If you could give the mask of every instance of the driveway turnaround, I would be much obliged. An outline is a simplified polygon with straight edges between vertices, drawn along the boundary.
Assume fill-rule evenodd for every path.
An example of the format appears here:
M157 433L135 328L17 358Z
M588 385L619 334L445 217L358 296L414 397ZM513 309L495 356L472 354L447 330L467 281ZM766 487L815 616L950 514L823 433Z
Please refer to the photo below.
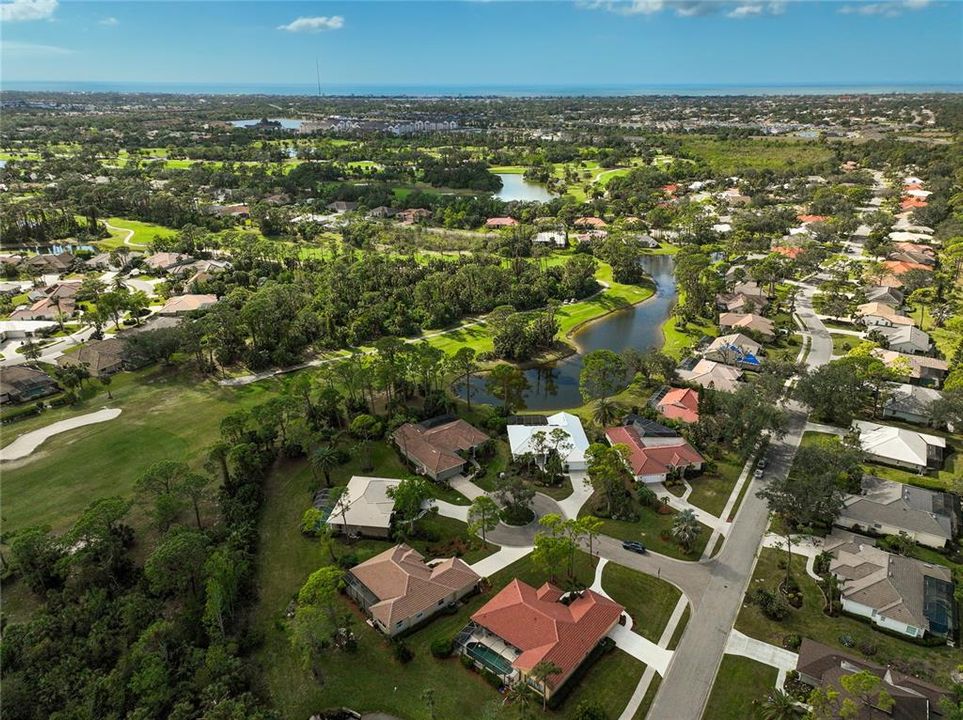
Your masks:
M10 461L25 458L35 450L47 439L61 433L74 429L114 419L121 414L121 409L117 408L111 409L104 409L99 411L60 421L34 431L22 435L0 450L0 461Z

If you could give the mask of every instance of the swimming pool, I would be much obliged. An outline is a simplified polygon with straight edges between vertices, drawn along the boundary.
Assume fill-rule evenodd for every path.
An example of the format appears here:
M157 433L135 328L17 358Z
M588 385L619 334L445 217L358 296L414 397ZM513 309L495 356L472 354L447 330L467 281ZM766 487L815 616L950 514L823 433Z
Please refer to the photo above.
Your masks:
M479 661L489 669L498 674L504 676L512 675L513 668L511 663L505 658L490 648L483 644L478 642L470 642L466 647L469 656Z

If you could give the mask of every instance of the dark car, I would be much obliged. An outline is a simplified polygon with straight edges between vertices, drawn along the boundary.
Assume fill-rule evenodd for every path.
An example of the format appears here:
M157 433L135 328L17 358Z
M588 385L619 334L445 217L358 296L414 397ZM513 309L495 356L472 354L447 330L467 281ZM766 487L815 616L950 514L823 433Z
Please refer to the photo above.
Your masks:
M646 550L645 546L641 543L636 541L623 541L622 545L623 549L640 554L646 554Z

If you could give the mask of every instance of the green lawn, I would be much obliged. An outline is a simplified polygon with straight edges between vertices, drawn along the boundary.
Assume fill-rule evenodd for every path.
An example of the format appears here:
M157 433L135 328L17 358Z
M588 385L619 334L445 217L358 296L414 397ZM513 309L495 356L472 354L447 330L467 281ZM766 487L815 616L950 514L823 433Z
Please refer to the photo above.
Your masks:
M3 522L6 532L44 523L59 531L68 528L86 506L95 499L112 495L132 497L134 480L152 463L166 459L185 460L200 468L203 449L218 439L220 420L229 413L267 400L279 387L277 380L226 389L192 374L168 368L156 367L115 376L111 388L113 401L98 387L97 394L73 407L50 410L4 429L4 437L12 437L66 418L95 411L105 406L122 408L122 414L113 420L69 431L47 440L38 450L23 460L3 464Z
M675 513L661 514L649 508L643 508L639 511L641 516L639 522L632 522L603 518L602 533L623 540L639 540L651 551L684 560L698 560L704 550L711 533L710 527L702 525L702 531L687 554L671 536L667 539L662 538L663 533L670 533ZM596 495L593 495L581 510L580 515L594 514L598 515Z
M948 685L950 672L960 661L959 650L945 646L926 647L880 632L867 622L846 616L830 617L824 614L822 593L814 581L805 571L805 558L794 554L792 564L793 573L804 595L801 609L792 609L788 618L780 623L767 619L756 606L744 605L737 619L736 629L752 637L781 646L784 636L794 633L843 650L858 657L864 656L860 649L862 643L867 640L877 647L877 653L866 658L883 666L897 661L899 666L940 685ZM749 588L764 587L774 591L786 572L778 566L786 556L785 551L767 548L762 550ZM838 639L844 635L850 635L856 642L856 648L844 648Z
M602 572L602 587L610 597L624 606L633 621L632 630L657 644L681 595L680 591L669 583L647 574L638 572L621 565L610 562L605 565Z
M703 160L718 173L737 174L749 169L760 170L778 170L795 169L801 172L805 169L832 159L832 149L813 142L790 138L753 138L725 139L700 135L676 136L681 140L683 153L691 157Z
M731 452L714 461L715 466L713 470L705 472L701 475L688 479L693 489L688 499L690 503L718 517L720 516L742 471L744 464Z
M838 334L831 334L834 355L844 355L858 345L863 340L854 336Z
M663 352L672 357L679 359L685 356L690 348L694 345L704 336L716 337L720 332L714 322L706 320L689 323L683 328L677 327L675 315L670 315L663 323L661 327L664 338Z
M106 222L115 227L135 231L129 243L136 249L141 249L145 247L156 237L166 238L175 235L177 230L166 226L114 217L106 218ZM96 245L103 250L108 251L113 250L124 245L123 241L127 234L110 229L110 238L97 242Z
M711 693L703 715L703 720L744 720L755 716L754 705L775 687L778 672L775 668L745 657L724 655Z

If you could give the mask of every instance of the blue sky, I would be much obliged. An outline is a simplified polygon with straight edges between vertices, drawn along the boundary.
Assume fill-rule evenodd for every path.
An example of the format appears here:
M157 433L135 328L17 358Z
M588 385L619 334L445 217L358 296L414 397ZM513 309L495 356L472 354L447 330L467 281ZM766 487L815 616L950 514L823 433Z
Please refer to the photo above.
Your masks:
M277 84L313 83L315 57L320 64L324 84L379 85L594 85L930 83L963 84L963 3L952 0L842 0L838 2L750 0L577 0L573 2L400 2L250 2L78 2L67 0L0 0L2 81L90 81Z

